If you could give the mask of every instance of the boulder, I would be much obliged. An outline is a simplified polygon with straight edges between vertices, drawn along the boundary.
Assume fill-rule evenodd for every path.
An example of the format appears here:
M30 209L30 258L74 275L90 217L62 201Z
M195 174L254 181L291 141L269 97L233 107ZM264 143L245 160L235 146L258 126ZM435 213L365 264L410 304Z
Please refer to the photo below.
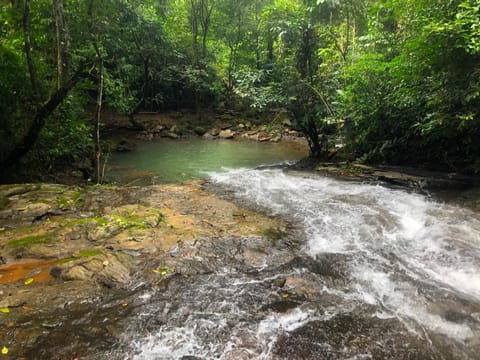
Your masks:
M235 132L229 129L225 130L222 130L219 134L218 136L223 139L231 139L235 136Z
M120 152L129 152L134 150L135 148L135 144L125 139L122 139L118 144L115 149L115 151Z
M272 142L280 142L282 138L282 137L279 133L278 135L274 135L270 140Z
M51 275L64 281L81 280L94 280L103 285L110 287L122 287L128 285L131 280L130 272L131 262L131 256L120 252L114 253L101 253L97 255L84 257L62 264L57 265L51 269Z
M198 135L198 136L202 136L206 134L206 130L202 127L198 126L194 128L194 133Z
M179 135L178 134L173 132L169 132L167 135L168 138L173 139L178 139L179 137Z
M210 140L214 138L214 136L208 132L204 134L203 137L205 139Z
M258 134L258 140L259 142L270 141L272 138L271 134L270 134L267 132L263 131Z

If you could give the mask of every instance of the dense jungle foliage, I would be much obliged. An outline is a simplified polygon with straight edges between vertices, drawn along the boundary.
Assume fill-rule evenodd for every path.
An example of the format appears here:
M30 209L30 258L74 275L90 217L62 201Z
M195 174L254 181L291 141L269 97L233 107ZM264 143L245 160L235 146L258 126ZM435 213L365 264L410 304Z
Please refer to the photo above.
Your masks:
M101 123L101 107L106 106L133 118L140 111L157 112L187 108L200 112L207 108L226 108L288 109L297 125L306 135L313 155L323 157L334 139L343 139L350 158L376 163L404 164L475 173L480 171L480 5L476 0L115 0L3 0L0 5L0 165L3 174L28 167L29 171L40 171L89 158L99 161L98 135Z

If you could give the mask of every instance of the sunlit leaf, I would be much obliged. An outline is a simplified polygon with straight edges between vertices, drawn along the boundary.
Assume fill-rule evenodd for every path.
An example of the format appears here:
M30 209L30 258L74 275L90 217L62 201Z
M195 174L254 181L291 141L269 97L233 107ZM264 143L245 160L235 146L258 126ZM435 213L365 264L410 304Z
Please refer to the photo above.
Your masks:
M163 276L167 274L167 270L166 272L165 270L161 272L162 277Z
M9 308L0 308L0 313L4 313L6 314L10 313L10 312Z
M128 303L122 303L121 306L124 307L124 308L128 306Z
M29 278L25 280L24 283L25 285L29 285L34 282L34 279L33 278Z
M7 355L9 351L7 347L5 346L3 346L1 350L2 355Z
M153 273L157 273L160 271L157 269L153 269L152 271Z

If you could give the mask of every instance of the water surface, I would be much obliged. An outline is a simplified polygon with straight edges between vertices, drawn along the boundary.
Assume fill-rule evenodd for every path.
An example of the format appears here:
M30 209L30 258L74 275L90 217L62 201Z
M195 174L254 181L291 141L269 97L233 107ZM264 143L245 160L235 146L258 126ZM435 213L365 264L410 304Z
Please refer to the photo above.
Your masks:
M213 140L207 140L196 138L176 140L163 139L156 141L139 143L135 151L124 153L114 153L108 163L107 180L121 183L150 184L177 182L205 178L209 172L216 171L226 168L255 167L261 165L268 165L298 160L308 155L306 146L292 142L271 143L267 142L263 143L250 141Z

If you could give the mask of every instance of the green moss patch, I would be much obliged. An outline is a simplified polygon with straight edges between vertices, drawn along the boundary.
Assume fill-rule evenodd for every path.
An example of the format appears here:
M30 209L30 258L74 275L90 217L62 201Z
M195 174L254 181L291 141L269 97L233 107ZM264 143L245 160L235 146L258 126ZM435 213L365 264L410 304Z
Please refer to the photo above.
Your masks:
M79 253L73 257L61 259L57 261L57 264L61 265L62 264L68 263L79 259L84 258L92 257L103 254L103 251L99 249L86 249L88 250L83 250L79 251Z
M22 238L17 240L13 240L7 243L8 246L15 248L28 246L36 244L48 244L53 242L55 238L56 233L50 233L48 234L35 235L24 237Z

